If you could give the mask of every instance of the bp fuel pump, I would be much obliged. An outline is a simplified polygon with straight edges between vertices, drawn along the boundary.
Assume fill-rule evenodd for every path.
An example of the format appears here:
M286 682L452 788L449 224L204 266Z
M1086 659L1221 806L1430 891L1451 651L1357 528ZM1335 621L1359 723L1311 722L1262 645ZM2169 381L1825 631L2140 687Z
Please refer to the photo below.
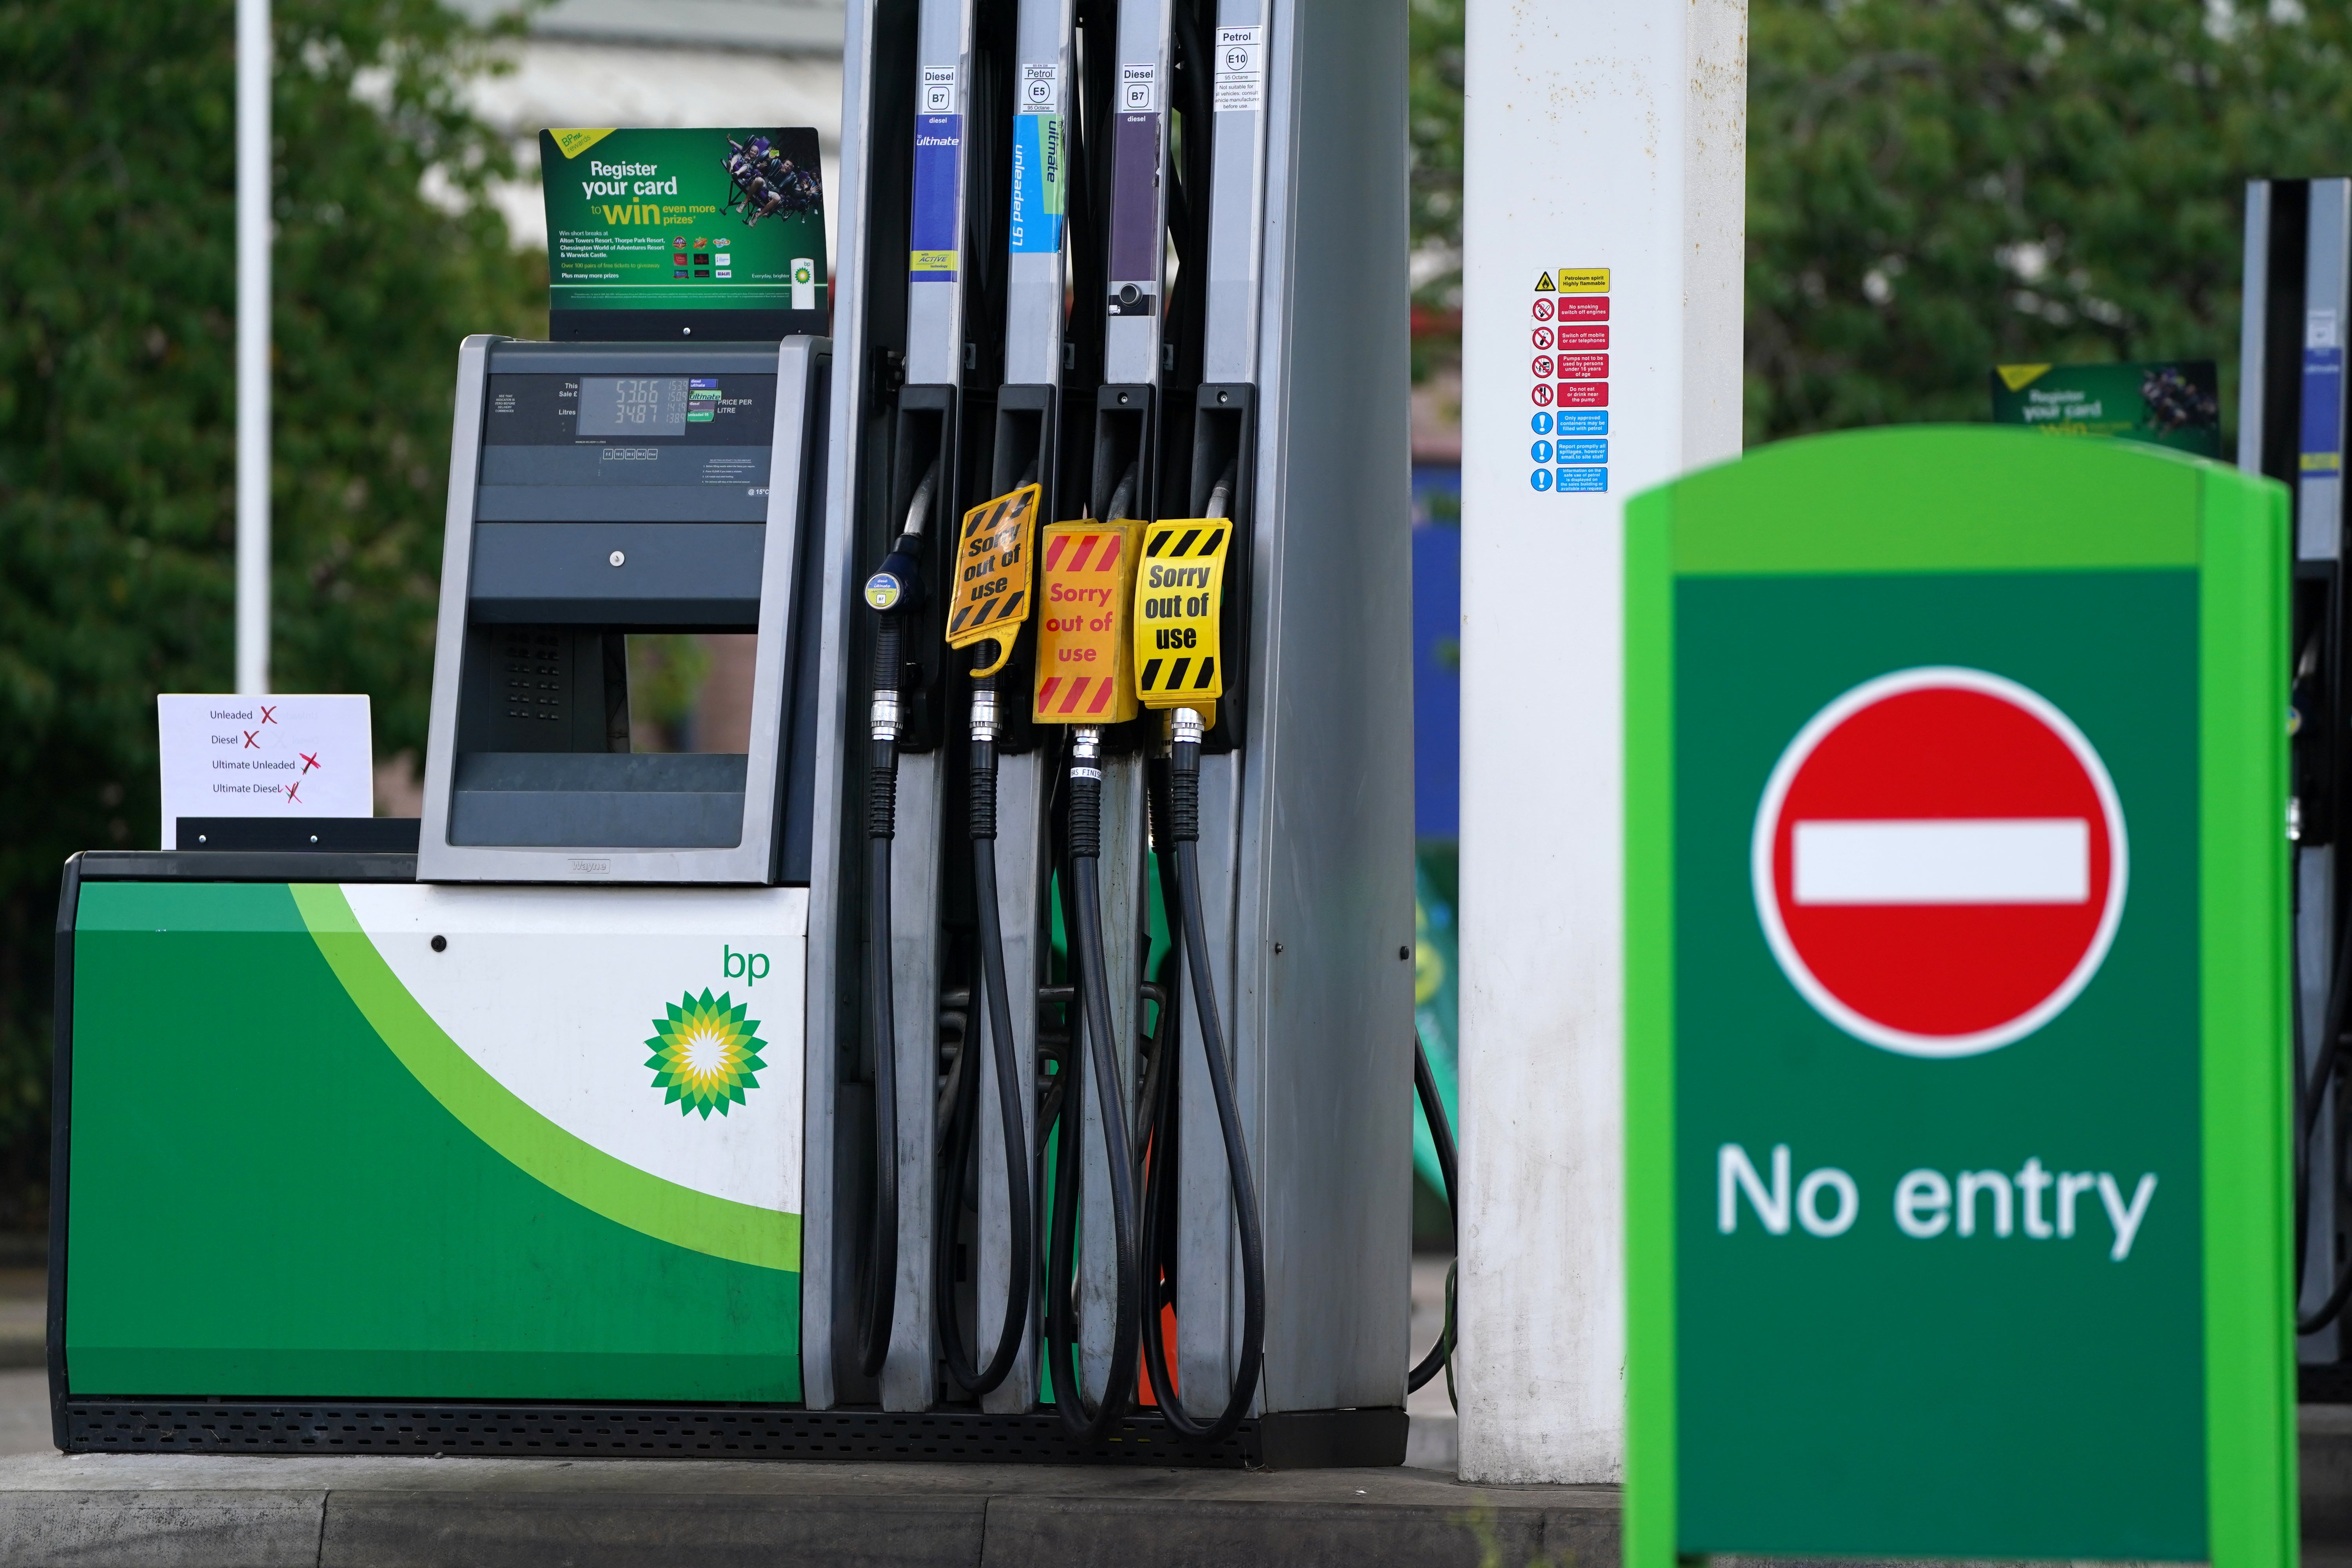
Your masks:
M2347 665L2344 500L2344 334L2352 312L2352 180L2252 181L2247 195L2238 467L2280 479L2293 491L2291 756L2296 1075L2294 1168L2298 1355L2306 1397L2352 1397L2343 1314L2352 1296L2352 1165L2347 1158L2344 1034L2352 1026L2352 918L2344 847L2352 793L2352 708L2346 704Z
M355 1443L392 1450L1077 1459L1274 1465L1396 1463L1407 1429L1412 974L1402 13L1332 0L852 0L847 11L840 231L829 340L756 312L619 308L580 281L558 343L475 337L461 347L422 815L412 845L352 823L264 849L77 857L63 901L52 1380L61 1446ZM642 638L736 637L752 663L747 735L698 748L650 727ZM667 242L677 288L718 289L755 270L741 227L809 177L766 142L712 134L712 202L739 229ZM225 970L252 978L299 1027L226 1023L186 1002ZM549 132L542 156L594 158L609 131ZM601 321L651 341L591 341Z
M1049 1423L1077 1448L1142 1440L1168 1452L1392 1457L1402 1446L1412 1056L1402 187L1378 149L1400 132L1404 37L1396 20L1304 0L867 0L850 7L828 552L866 563L829 589L811 894L808 1263L805 1368L810 1406Z

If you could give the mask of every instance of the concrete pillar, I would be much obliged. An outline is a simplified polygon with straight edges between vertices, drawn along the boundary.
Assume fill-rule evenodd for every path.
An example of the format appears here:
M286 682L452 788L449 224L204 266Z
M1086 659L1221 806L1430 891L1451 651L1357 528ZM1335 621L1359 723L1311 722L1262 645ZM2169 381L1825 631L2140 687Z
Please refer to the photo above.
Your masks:
M1467 14L1464 357L1460 1394L1460 1475L1484 1483L1619 1481L1623 1465L1622 509L1626 495L1740 451L1747 16L1744 0L1469 0Z

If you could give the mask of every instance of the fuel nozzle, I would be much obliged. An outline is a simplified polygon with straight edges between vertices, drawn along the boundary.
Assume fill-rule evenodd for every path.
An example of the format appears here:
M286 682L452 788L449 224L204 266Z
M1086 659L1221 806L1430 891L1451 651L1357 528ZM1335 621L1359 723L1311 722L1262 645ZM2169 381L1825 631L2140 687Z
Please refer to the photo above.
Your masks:
M882 563L867 579L862 591L868 606L887 616L909 613L921 606L922 584L916 554L927 523L939 476L939 460L935 458L928 468L912 498L902 530Z

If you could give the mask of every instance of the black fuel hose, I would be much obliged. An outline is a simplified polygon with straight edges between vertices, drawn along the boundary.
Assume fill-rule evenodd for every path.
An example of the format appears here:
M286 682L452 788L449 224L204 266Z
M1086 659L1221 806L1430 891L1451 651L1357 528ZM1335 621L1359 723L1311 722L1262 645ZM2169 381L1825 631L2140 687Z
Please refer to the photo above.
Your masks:
M1086 1048L1069 1052L1062 1109L1051 1253L1046 1337L1056 1412L1074 1437L1090 1445L1105 1438L1129 1407L1135 1391L1141 1307L1133 1161L1113 1034L1100 911L1101 778L1098 734L1084 727L1076 732L1068 777L1068 859L1074 900L1068 921ZM1078 1188L1082 1174L1082 1077L1090 1068L1105 1135L1116 1275L1113 1348L1101 1401L1090 1408L1084 1394L1074 1295Z
M2314 1177L2312 1152L2320 1117L2324 1114L2329 1088L2342 1067L2348 1000L2352 1002L2352 921L2345 921L2325 1007L2321 1050L2306 1079L2295 1062L2296 1106L2294 1147L2295 1251L2294 1278L2299 1300L2311 1246L2310 1197ZM2297 1316L2297 1335L2316 1333L2338 1317L2352 1299L2352 1264L2340 1270L2326 1300L2310 1314ZM2344 1152L2339 1143L2337 1160L2340 1168Z
M934 1271L934 1299L947 1372L957 1384L976 1396L997 1388L1011 1372L1025 1336L1035 1262L1029 1144L1018 1072L999 905L995 851L997 786L995 677L977 674L972 680L970 816L984 1007L974 1019L984 1018L991 1041L1004 1155L1009 1253L1006 1300L997 1346L986 1366L973 1370L958 1320L954 1275L955 1226L962 1203L969 1134L978 1097L977 1072L968 1050L975 1031L966 1031L967 1048L954 1126L961 1130L942 1178Z
M1228 1437L1248 1415L1260 1378L1265 1324L1265 1288L1262 1224L1210 963L1198 866L1200 716L1189 709L1176 709L1168 767L1169 830L1176 872L1176 915L1171 932L1181 926L1183 955L1190 975L1210 1085L1224 1150L1242 1264L1243 1321L1234 1375L1224 1409L1205 1425L1194 1419L1177 1396L1158 1333L1150 1334L1146 1367L1162 1418L1181 1437L1208 1445Z
M867 1041L873 1056L875 1161L874 1205L856 1340L860 1370L866 1376L877 1375L888 1357L895 1310L898 1259L898 1099L890 892L904 652L902 618L919 606L922 591L916 558L940 475L935 458L915 490L903 529L884 563L866 582L865 599L879 615L874 654L867 803L867 929L864 967Z
M1417 1028L1414 1037L1414 1085L1417 1097L1433 1138L1444 1186L1444 1196L1458 1242L1457 1153L1449 1120ZM1449 1365L1454 1335L1452 1279L1449 1269L1446 1309L1439 1338L1425 1357L1408 1374L1408 1392L1417 1391Z

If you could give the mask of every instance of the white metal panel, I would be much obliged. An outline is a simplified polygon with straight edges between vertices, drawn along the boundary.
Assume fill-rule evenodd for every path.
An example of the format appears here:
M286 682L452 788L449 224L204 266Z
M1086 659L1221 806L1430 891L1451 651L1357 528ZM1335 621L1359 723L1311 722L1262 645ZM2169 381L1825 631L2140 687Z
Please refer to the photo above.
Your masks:
M1460 1474L1483 1482L1604 1482L1622 1479L1623 1455L1622 510L1624 496L1739 449L1746 26L1742 0L1561 0L1545 6L1470 0L1467 20L1465 231L1461 1084ZM1566 494L1533 488L1530 310L1537 276L1563 267L1611 268L1608 490Z

